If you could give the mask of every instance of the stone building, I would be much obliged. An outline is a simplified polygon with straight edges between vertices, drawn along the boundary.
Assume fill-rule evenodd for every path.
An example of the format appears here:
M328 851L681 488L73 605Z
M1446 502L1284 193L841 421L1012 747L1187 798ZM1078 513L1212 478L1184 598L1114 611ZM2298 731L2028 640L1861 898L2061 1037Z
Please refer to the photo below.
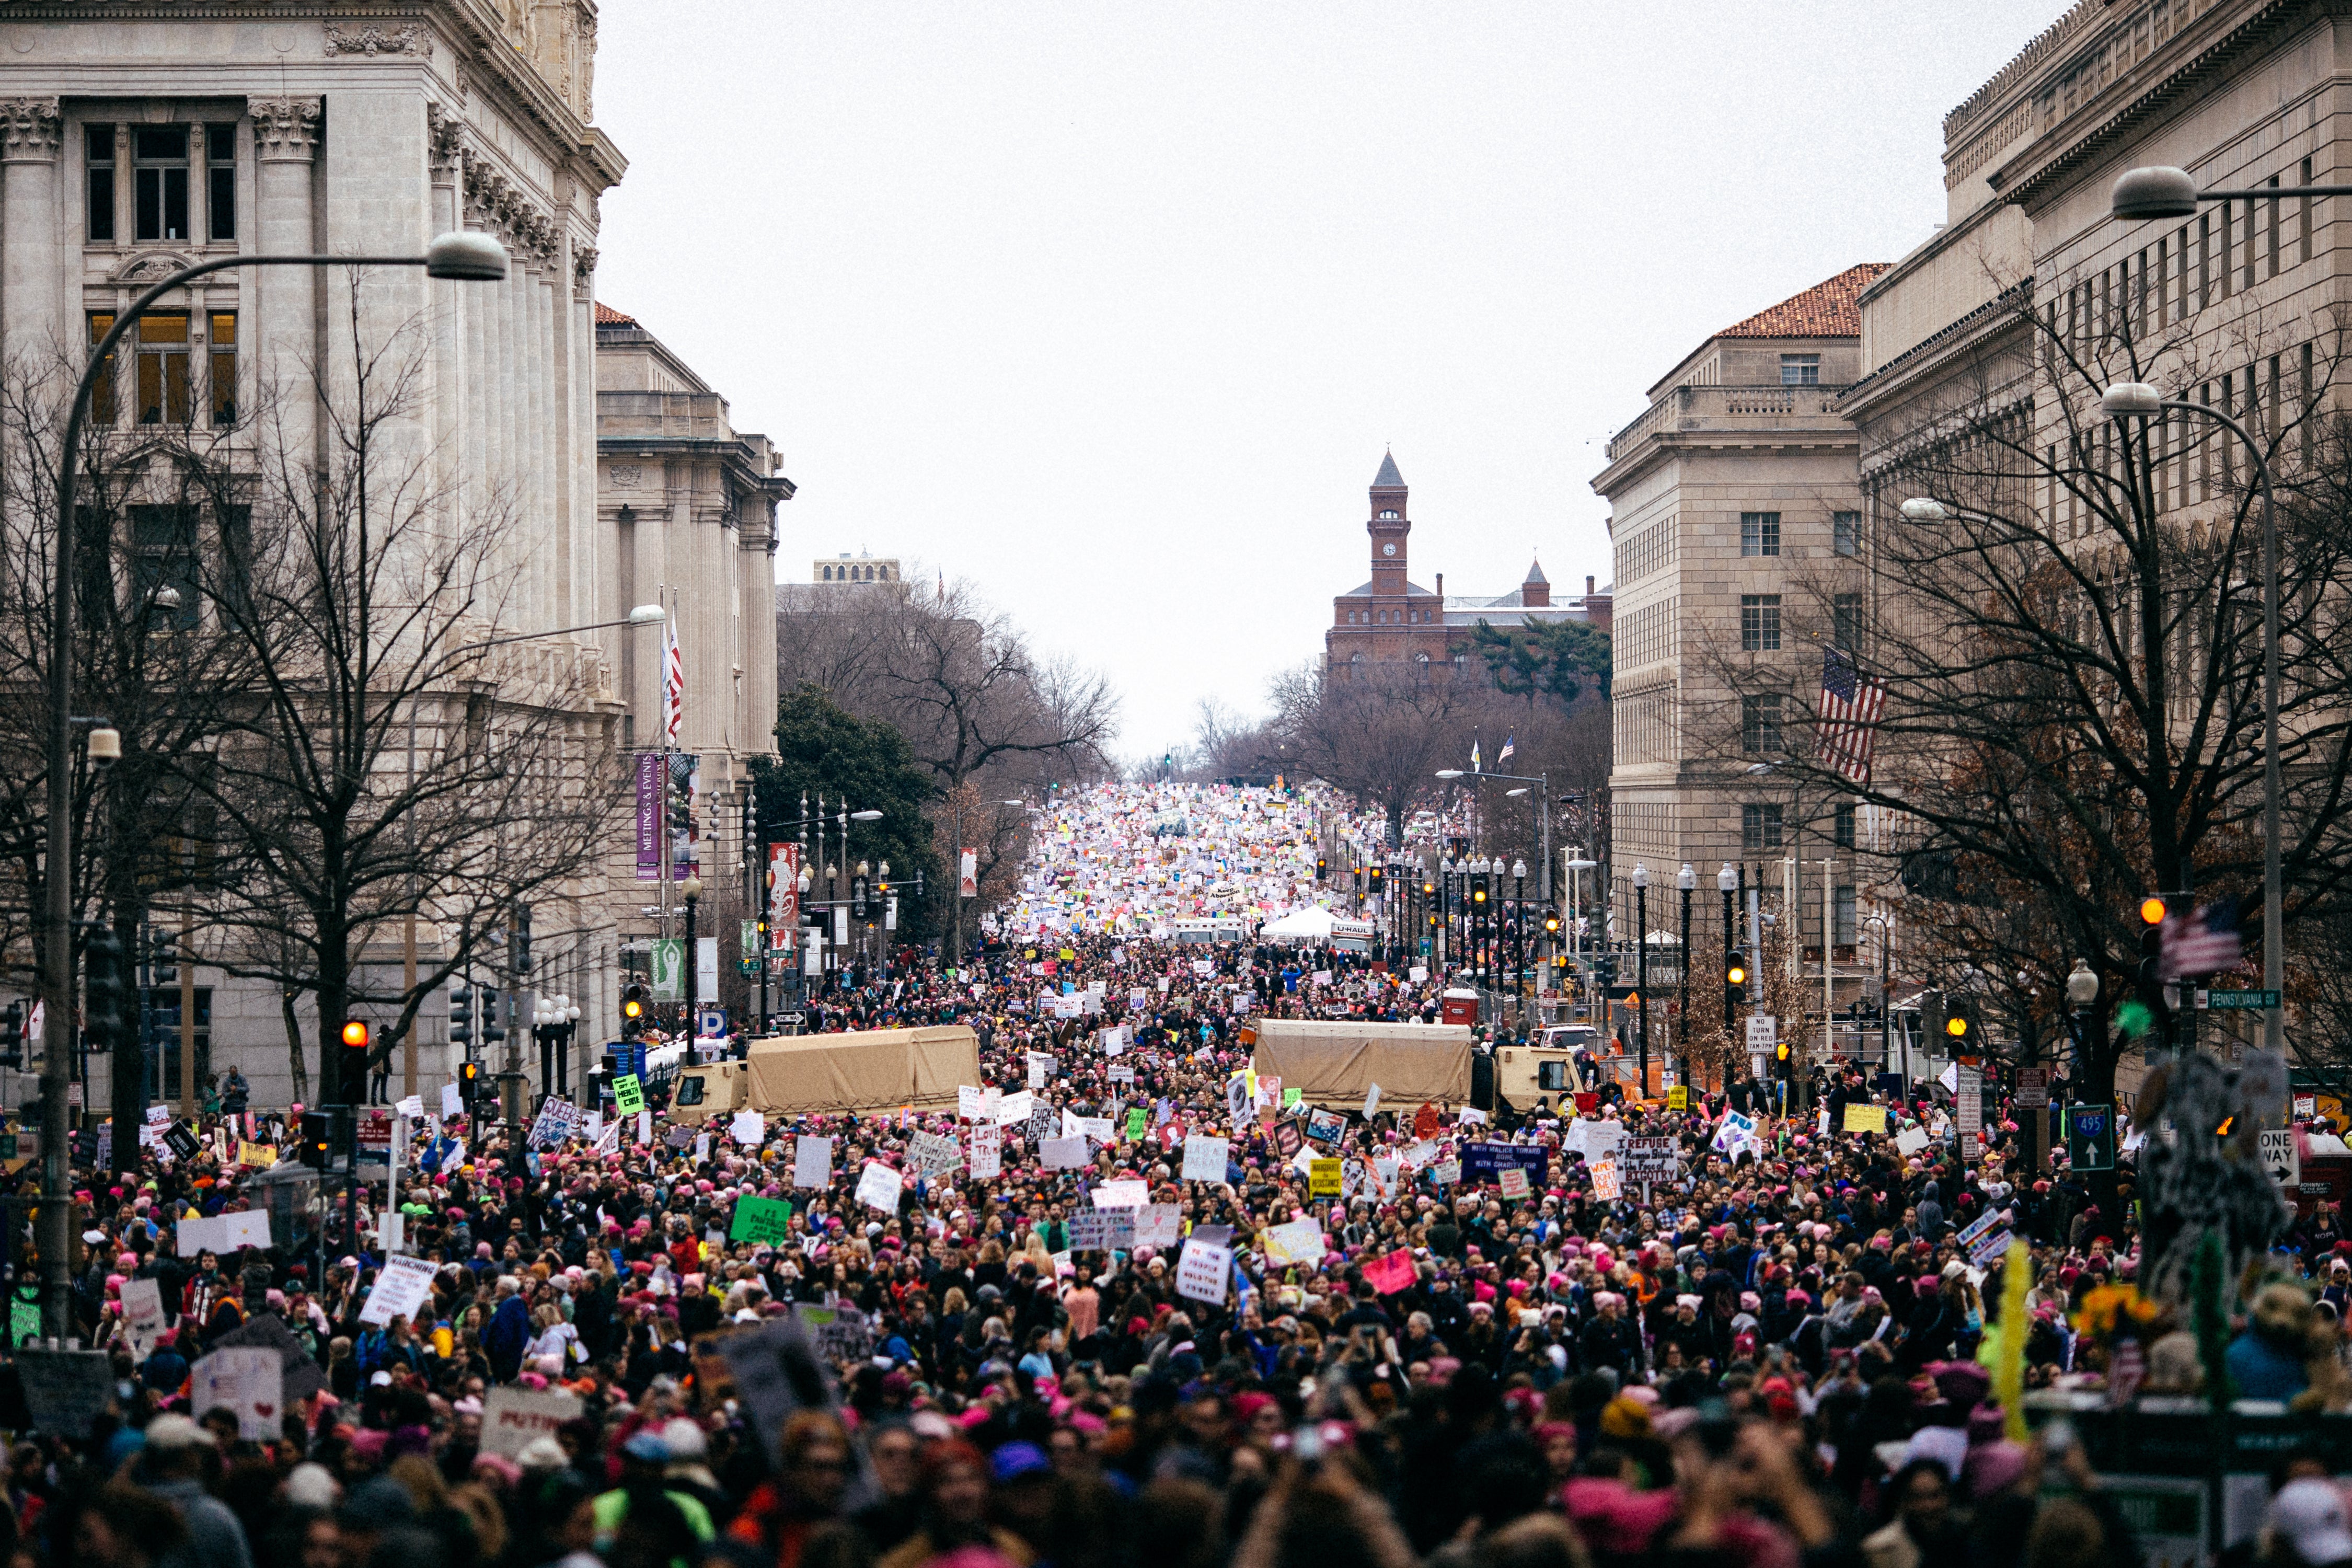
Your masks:
M1862 374L1835 405L1857 427L1867 551L1913 495L1948 493L1955 443L1994 433L2008 451L2032 455L1998 476L2005 503L2096 574L2101 533L2069 491L2064 474L2111 467L2113 426L2096 416L2097 381L2138 379L2279 432L2326 400L2345 351L2340 321L2352 236L2340 198L2296 198L2297 186L2347 182L2347 115L2352 105L2352 38L2340 8L2316 0L2078 0L1943 120L1948 221L1860 295ZM2161 426L2152 495L2168 523L2192 538L2228 518L2242 495L2235 451L2200 420ZM2277 198L2203 205L2191 217L2137 223L2112 216L2112 184L2126 170L2153 164L2185 168L2203 189L2276 189ZM1905 609L1892 586L1874 588L1873 626L1894 632ZM2291 483L2311 448L2291 437L2275 448L2283 483ZM1890 966L1901 976L1906 951L1898 934ZM2126 1093L2138 1079L2135 1061L2117 1079ZM2063 353L2083 368L2054 371Z
M621 179L625 162L592 120L596 11L593 0L421 0L351 19L258 0L191 6L30 0L0 16L10 79L0 105L0 354L19 379L78 367L87 345L143 284L196 258L257 253L420 254L433 234L463 226L498 235L513 261L504 283L441 282L404 268L370 270L353 319L347 270L227 269L159 304L134 331L117 373L131 424L200 432L231 469L266 461L265 437L299 462L327 448L331 401L349 385L353 331L369 346L405 334L420 346L410 405L384 439L423 458L458 507L509 507L518 521L510 589L481 636L544 633L625 616L630 604L615 529L598 510L592 300L601 193ZM287 1030L275 990L198 965L199 1065L242 1068L258 1105L284 1104L289 1091ZM614 928L598 889L583 881L538 912L542 990L569 990L589 1020L611 1019ZM623 711L617 676L630 632L617 627L551 638L509 662L563 670L572 734L600 742ZM447 1071L437 1002L424 1031L423 1077L436 1084ZM219 520L205 520L194 549L223 550Z
M1745 862L1772 888L1801 887L1808 948L1822 947L1821 860L1832 860L1830 948L1849 958L1856 937L1852 805L1799 795L1774 780L1769 761L1805 741L1783 721L1822 672L1822 646L1859 637L1863 584L1856 433L1832 406L1839 389L1860 376L1858 295L1885 268L1864 263L1705 339L1649 390L1650 407L1612 439L1594 488L1608 502L1622 626L1612 626L1612 906L1621 932L1634 930L1631 869L1645 865L1654 889L1671 889L1680 866L1690 863L1711 895L1719 866ZM1727 671L1761 668L1784 677L1789 696L1734 697ZM1651 927L1662 928L1664 900L1652 900Z
M768 437L734 430L728 403L636 320L599 303L595 310L599 521L614 532L618 604L662 603L674 617L686 685L676 753L694 761L691 861L705 889L696 910L698 1000L728 1006L732 1018L745 1017L740 923L756 907L742 834L750 791L749 757L773 752L778 679L771 608L778 507L795 492ZM661 876L657 849L649 865L635 841L615 849L605 903L633 971L643 969L651 939L686 934L680 880ZM664 746L661 649L648 634L624 647L621 658L625 745L637 757L656 757Z

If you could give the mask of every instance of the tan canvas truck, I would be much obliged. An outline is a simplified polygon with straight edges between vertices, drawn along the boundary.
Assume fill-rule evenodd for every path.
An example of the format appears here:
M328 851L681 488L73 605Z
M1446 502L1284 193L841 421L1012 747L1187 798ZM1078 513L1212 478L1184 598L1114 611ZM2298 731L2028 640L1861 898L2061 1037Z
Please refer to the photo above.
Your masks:
M1297 1089L1308 1105L1360 1110L1370 1086L1380 1086L1381 1106L1408 1120L1423 1102L1453 1108L1472 1102L1472 1029L1459 1026L1268 1018L1255 1024L1254 1067L1260 1077L1279 1077L1286 1091Z
M976 1034L968 1026L953 1025L764 1038L752 1042L738 1068L743 1082L732 1109L753 1109L771 1115L845 1114L912 1110L953 1112L959 1087L982 1085Z
M712 1117L723 1118L744 1107L748 1076L745 1063L730 1059L708 1064L683 1066L677 1071L667 1119L685 1125L699 1125Z

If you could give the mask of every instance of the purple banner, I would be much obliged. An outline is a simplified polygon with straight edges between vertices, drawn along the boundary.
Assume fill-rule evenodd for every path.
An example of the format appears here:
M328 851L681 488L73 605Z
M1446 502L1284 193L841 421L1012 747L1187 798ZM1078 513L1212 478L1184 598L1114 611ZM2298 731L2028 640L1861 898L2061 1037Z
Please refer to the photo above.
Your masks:
M659 880L662 825L663 756L658 752L642 752L636 759L636 880Z

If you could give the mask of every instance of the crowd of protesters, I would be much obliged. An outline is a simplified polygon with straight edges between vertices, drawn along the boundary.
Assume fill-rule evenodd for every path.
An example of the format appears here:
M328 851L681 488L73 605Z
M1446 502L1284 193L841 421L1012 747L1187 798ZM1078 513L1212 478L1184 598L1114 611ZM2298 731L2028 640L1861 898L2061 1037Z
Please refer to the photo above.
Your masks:
M259 1204L238 1154L275 1122L207 1117L194 1156L152 1146L132 1175L79 1174L74 1328L113 1359L116 1399L89 1436L20 1431L8 1465L10 1568L613 1568L1296 1564L1868 1563L1874 1568L2082 1568L2141 1561L2133 1526L2078 1443L2024 1434L1994 1395L2004 1356L2028 1389L2098 1389L2126 1372L2116 1325L2138 1326L2147 1392L2194 1393L2207 1364L2173 1306L2139 1297L2132 1172L2034 1173L2017 1129L1996 1121L1972 1160L1938 1107L1895 1105L1882 1132L1844 1132L1844 1107L1885 1103L1859 1076L1824 1076L1803 1115L1769 1117L1740 1071L1668 1101L1600 1098L1513 1109L1385 1104L1307 1139L1307 1110L1250 1072L1249 1023L1263 1015L1428 1019L1445 980L1335 955L1155 936L1217 882L1293 881L1303 836L1286 827L1272 847L1168 826L1286 820L1257 791L1127 791L1071 800L1045 822L1018 922L960 962L920 961L814 1010L816 1028L961 1021L977 1031L988 1106L1024 1093L1050 1116L1005 1122L976 1174L977 1120L898 1110L688 1126L613 1114L533 1146L495 1124L419 1122L397 1197L401 1251L436 1267L418 1310L375 1322L386 1186L360 1186L259 1247L183 1257L176 1226ZM2341 1375L2352 1248L2326 1204L2288 1228L2228 1352L2241 1392L2307 1402ZM2289 1568L2352 1560L2352 1535L2324 1453L2283 1452L2247 1561ZM198 1363L267 1318L309 1367L262 1431L250 1409L195 1408ZM738 1382L723 1344L785 1322L803 1327L825 1373L789 1401ZM1596 1194L1597 1154L1625 1135L1675 1140L1675 1178ZM1103 1250L1073 1246L1073 1224L1112 1194L1142 1198L1160 1238ZM507 1391L572 1394L577 1412L520 1445L485 1434ZM1227 1139L1223 1179L1183 1179L1187 1142ZM747 1237L737 1211L750 1198L792 1205L786 1227ZM1040 1148L1077 1125L1084 1164L1047 1168ZM124 1289L155 1281L163 1321L134 1324ZM2000 1321L2019 1260L2032 1271L2017 1322ZM1312 1192L1316 1159L1340 1161L1340 1194ZM1481 1143L1520 1151L1503 1166L1464 1161ZM1973 1243L2004 1229L2022 1246L1988 1258ZM962 1152L951 1167L916 1153L945 1136Z

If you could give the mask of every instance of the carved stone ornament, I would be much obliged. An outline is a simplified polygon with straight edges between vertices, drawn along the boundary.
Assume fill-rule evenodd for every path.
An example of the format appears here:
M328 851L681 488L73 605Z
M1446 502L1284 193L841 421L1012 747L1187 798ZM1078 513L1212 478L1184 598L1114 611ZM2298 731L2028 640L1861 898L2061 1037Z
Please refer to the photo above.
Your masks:
M248 112L255 123L257 154L259 161L310 161L315 155L323 100L314 96L269 99L257 98L247 100Z
M436 177L455 178L463 150L465 126L457 115L438 103L428 100L425 106L428 122L428 161Z
M599 255L597 247L574 244L572 254L572 263L574 296L576 300L586 301L592 298L593 276Z
M60 101L56 97L0 99L0 157L9 161L53 161L58 153L61 136Z
M637 465L615 465L607 469L608 479L615 489L636 489L640 483L642 471Z
M147 252L135 258L111 274L110 281L119 284L141 284L159 280L193 264L188 258L166 252Z
M430 30L422 24L414 23L389 29L371 25L344 25L328 21L324 26L324 53L330 57L341 55L414 55L429 58L435 53Z

